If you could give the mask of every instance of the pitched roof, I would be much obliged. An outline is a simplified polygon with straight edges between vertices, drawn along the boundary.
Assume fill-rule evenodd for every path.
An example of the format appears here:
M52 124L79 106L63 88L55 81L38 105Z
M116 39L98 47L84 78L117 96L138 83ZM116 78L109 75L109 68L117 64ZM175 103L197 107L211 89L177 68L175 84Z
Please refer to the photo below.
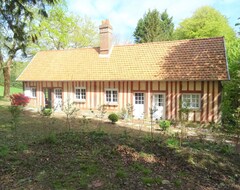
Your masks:
M225 50L223 37L200 39L158 42L138 44L114 46L110 55L108 58L99 56L99 48L86 48L67 50L60 50L42 51L37 53L18 79L20 81L67 81L71 80L90 81L133 80L214 80L228 80L228 75Z

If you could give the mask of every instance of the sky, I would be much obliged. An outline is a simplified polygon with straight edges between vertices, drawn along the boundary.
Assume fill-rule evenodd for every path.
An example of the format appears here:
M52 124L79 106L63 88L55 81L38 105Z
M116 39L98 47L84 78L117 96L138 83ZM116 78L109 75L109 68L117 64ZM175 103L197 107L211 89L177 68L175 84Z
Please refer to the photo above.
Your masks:
M69 11L82 16L87 16L91 18L98 27L100 25L102 20L109 19L111 24L113 28L113 33L115 37L119 39L120 42L128 43L134 42L133 33L137 25L138 20L150 9L151 10L156 8L159 12L163 12L166 9L169 15L173 17L173 21L176 28L180 22L187 18L191 17L195 10L198 8L206 5L211 6L219 11L228 18L230 25L236 30L238 29L235 24L240 16L240 0L67 0Z

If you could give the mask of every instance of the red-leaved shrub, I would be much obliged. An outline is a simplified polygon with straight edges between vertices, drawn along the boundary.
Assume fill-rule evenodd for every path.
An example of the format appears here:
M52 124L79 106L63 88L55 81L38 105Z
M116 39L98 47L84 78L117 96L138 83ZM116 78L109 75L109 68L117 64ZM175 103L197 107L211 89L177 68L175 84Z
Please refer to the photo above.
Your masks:
M21 93L17 93L19 94L12 94L10 97L11 105L16 106L25 106L30 102L30 98Z

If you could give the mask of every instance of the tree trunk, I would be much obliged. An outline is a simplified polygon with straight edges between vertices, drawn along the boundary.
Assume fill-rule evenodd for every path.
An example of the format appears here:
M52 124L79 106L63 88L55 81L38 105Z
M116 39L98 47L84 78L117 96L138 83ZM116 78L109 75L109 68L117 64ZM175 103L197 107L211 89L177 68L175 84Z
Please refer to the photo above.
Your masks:
M9 97L10 95L10 72L11 70L10 65L8 65L3 68L4 83L4 97Z

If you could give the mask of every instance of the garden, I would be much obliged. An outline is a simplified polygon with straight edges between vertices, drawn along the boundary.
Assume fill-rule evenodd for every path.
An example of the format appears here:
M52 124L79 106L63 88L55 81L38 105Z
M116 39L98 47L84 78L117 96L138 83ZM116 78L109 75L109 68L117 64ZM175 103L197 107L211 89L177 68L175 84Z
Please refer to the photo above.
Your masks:
M199 133L194 136L186 136L184 131L190 129L190 124L184 126L185 130L181 130L177 133L172 132L174 126L168 121L161 121L158 130L146 131L136 128L123 126L119 124L121 120L116 114L110 114L108 121L101 119L88 118L84 116L74 118L74 107L69 106L65 111L64 115L60 116L49 111L38 113L23 109L24 103L29 100L21 98L20 102L13 101L17 97L12 95L12 105L9 107L9 102L1 100L0 113L0 173L1 189L117 189L236 189L240 189L240 165L239 161L240 155L236 151L234 143L226 141L230 136L218 130L217 126L211 126L214 140L205 139L205 134ZM16 104L22 105L16 109ZM195 125L196 131L200 126Z

